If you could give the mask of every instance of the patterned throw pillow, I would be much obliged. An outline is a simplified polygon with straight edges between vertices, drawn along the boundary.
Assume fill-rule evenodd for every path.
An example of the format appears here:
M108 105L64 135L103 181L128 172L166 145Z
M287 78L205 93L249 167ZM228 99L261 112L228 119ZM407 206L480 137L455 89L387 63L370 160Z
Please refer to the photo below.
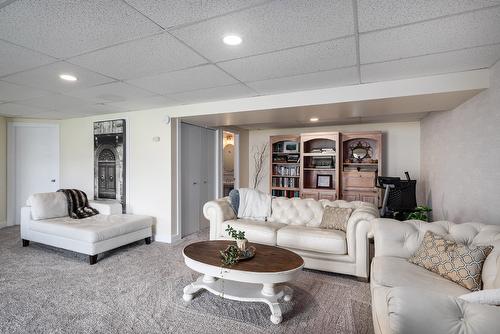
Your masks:
M340 230L346 232L347 228L347 223L350 216L352 212L352 208L341 208L328 206L324 208L322 221L319 227L326 229L333 229Z
M232 189L229 193L230 206L231 206L236 216L238 213L240 197L239 199L239 193L238 189Z
M460 285L472 291L477 291L481 289L481 276L483 264L486 258L492 250L494 246L469 246L449 240L430 231L427 231L421 244L414 254L407 261L420 266Z

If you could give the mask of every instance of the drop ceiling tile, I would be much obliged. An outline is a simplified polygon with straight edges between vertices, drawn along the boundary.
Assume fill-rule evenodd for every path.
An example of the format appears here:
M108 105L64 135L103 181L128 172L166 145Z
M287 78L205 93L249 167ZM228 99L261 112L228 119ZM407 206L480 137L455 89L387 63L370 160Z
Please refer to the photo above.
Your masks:
M246 84L261 94L271 94L305 90L317 89L355 84L359 83L357 67L348 67L350 68L345 68L294 76L275 79L251 82Z
M276 50L324 41L353 34L354 29L352 3L344 0L284 0L280 1L274 1L267 4L239 12L209 20L179 29L175 29L171 32L205 56L213 61L219 61L243 57ZM223 44L222 39L226 34L236 34L241 36L243 40L242 44L238 46L227 46Z
M361 66L361 76L363 82L372 82L397 79L430 75L463 71L491 67L500 57L500 44L488 46L462 50L423 56L379 63L370 64Z
M362 32L379 29L382 29L399 25L411 23L459 13L495 5L500 5L500 0L436 0L431 1L425 0L414 0L410 1L394 0L358 0L358 17L359 31Z
M58 62L52 64L46 65L39 68L18 73L2 78L2 80L13 83L29 86L36 88L48 90L61 93L76 89L93 86L113 81L113 79L69 63L65 62ZM78 80L74 82L70 82L62 80L58 76L63 73L71 74L76 76Z
M173 98L184 103L192 103L205 102L217 100L223 100L239 98L255 96L256 95L253 91L241 84L237 84L235 85L231 85L193 91L170 95L169 97Z
M122 102L135 99L153 95L153 93L144 90L127 84L122 82L114 82L78 90L74 90L65 94L79 98L90 103L99 103Z
M85 67L94 71L105 74L118 79L128 79L158 73L176 70L206 63L205 59L200 56L170 35L165 33L104 49L70 59L69 62Z
M4 116L23 117L30 117L41 114L47 110L39 108L22 105L15 103L4 103L0 105L0 115Z
M196 0L125 0L131 5L160 25L164 28L167 28L182 24L203 20L237 10L257 5L269 0L206 0L202 1Z
M50 92L28 87L10 83L0 80L0 101L6 102L32 98L50 94Z
M155 75L127 81L128 83L159 94L171 94L199 89L221 86L237 83L237 81L225 73L214 65L204 65L198 67L172 72Z
M411 25L364 34L360 34L360 55L362 64L392 60L409 57L491 44L500 43L500 7L493 9L484 10Z
M161 31L162 29L122 1L108 1L52 0L42 1L18 0L0 10L0 38L56 57L69 57L123 41L132 39Z
M171 106L179 103L178 102L160 95L155 95L121 102L107 103L107 105L114 106L118 107L127 111L145 110L146 109L158 108Z
M342 67L352 66L356 64L356 54L355 41L353 37L342 39L301 47L260 55L218 63L219 66L238 79L245 82L262 80L295 75L332 69Z
M43 65L57 61L57 59L12 44L0 40L0 76L2 76Z
M70 110L83 109L91 105L91 104L80 99L73 97L60 94L53 94L26 100L20 101L19 100L18 104L49 110Z

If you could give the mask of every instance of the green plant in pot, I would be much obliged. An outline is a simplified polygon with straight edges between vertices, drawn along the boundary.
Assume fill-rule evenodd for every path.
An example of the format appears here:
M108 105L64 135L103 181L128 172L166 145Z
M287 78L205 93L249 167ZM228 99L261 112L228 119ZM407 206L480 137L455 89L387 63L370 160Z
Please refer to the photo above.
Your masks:
M417 206L413 211L407 214L406 219L411 220L420 220L425 221L427 222L429 218L429 214L432 210L431 208L424 206Z
M246 249L246 245L248 240L245 237L245 233L246 232L233 229L229 224L226 230L225 230L231 238L235 239L238 247L240 251L245 251Z
M223 266L230 266L238 262L242 251L245 251L246 247L247 240L245 237L245 231L238 231L234 229L228 225L227 229L225 230L231 238L235 239L237 245L230 245L224 250L220 252L221 257Z

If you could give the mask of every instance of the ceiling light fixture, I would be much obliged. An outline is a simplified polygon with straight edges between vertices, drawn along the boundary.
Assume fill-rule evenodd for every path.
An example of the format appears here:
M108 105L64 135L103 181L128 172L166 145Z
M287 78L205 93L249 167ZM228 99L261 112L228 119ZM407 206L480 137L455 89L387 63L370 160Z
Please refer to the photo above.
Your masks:
M312 122L316 122L320 119L316 117L312 117L314 118L310 118L310 121Z
M69 74L61 74L60 73L59 78L66 81L77 81L77 77L73 75Z
M227 45L234 46L236 46L242 43L242 38L236 35L227 35L223 38L223 42Z

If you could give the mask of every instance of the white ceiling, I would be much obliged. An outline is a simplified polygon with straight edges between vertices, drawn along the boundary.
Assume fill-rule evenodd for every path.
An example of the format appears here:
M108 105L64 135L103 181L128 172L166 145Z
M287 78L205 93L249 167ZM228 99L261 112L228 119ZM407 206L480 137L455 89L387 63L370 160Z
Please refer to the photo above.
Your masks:
M64 0L0 0L0 115L47 118L66 118L226 99L347 85L462 71L489 67L500 59L500 0L248 0ZM230 33L239 34L243 39L241 46L231 47L222 44L222 37ZM79 77L77 82L63 82L57 76L62 73L70 73Z

